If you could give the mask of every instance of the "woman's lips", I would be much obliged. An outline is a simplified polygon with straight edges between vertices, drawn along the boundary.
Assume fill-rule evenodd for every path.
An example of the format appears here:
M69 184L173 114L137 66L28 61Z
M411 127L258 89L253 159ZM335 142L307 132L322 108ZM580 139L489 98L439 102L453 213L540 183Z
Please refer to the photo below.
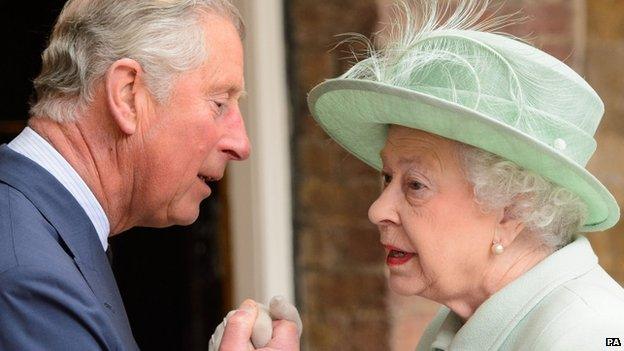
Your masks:
M401 250L395 247L390 246L386 245L385 247L388 252L387 254L386 261L387 265L392 266L397 266L405 264L415 256L415 253L407 252Z

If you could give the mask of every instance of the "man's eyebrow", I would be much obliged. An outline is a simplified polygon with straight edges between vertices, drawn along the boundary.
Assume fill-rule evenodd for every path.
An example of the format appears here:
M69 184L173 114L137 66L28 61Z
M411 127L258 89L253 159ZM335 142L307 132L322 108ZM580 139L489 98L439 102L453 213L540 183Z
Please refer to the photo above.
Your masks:
M220 85L218 84L211 87L210 86L210 90L209 95L215 95L226 94L230 97L240 98L247 96L247 91L242 87L238 85L224 84Z
M246 87L244 86L246 85L244 80L239 81L236 79L231 79L227 77L217 77L214 81L208 83L207 87L212 91L229 92L237 92L244 91Z

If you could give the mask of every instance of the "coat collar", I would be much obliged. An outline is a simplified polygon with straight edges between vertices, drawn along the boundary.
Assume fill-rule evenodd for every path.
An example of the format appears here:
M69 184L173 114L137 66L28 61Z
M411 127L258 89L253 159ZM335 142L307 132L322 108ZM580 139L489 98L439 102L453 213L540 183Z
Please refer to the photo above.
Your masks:
M40 212L55 229L66 246L71 256L96 297L108 310L115 314L115 310L119 310L125 317L125 312L111 268L93 225L83 209L68 191L47 171L31 160L10 149L3 144L0 148L0 180L21 192Z
M566 282L582 275L594 268L598 264L598 260L586 238L579 235L572 243L553 253L526 273L493 295L481 305L464 325L457 323L458 317L446 307L442 308L437 318L444 318L431 347L443 350L461 349L474 350L498 350L518 323L549 293Z

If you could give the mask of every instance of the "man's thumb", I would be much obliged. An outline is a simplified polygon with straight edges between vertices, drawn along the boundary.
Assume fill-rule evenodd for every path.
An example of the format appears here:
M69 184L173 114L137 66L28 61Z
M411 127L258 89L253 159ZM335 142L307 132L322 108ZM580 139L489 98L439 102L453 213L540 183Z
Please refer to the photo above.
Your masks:
M227 322L219 350L222 351L236 351L249 350L251 345L250 340L254 324L258 313L256 303L252 300L245 300L236 312L228 318Z

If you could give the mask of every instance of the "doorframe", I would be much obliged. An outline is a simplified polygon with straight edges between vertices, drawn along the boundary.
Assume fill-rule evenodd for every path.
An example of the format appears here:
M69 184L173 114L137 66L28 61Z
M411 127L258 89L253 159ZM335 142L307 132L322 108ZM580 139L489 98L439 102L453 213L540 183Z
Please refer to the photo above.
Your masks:
M233 163L229 169L228 189L232 244L233 301L236 305L249 296L265 304L273 295L282 295L294 303L294 279L292 202L290 148L290 123L289 118L283 0L233 0L234 4L239 8L246 23L245 54L245 73L247 97L240 102L252 146L252 152L249 161Z

